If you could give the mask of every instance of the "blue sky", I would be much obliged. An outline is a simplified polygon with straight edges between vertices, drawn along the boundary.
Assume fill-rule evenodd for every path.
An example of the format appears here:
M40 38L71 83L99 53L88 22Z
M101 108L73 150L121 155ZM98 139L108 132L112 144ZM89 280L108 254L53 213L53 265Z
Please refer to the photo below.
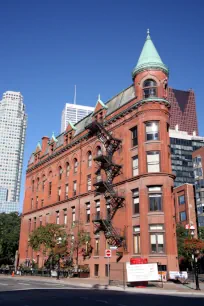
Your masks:
M60 130L61 113L65 102L73 102L74 85L77 84L77 103L87 105L94 106L99 92L104 102L131 84L131 71L137 61L145 40L147 28L150 28L151 36L164 63L170 67L170 86L179 89L187 90L193 88L196 94L200 135L204 135L203 105L204 33L204 0L151 1L123 0L56 0L8 0L0 2L0 10L1 14L0 23L0 95L7 90L19 91L23 94L28 116L28 122L23 173L21 202L22 202L26 167L30 155L39 140L45 135L51 136L53 130L57 135Z

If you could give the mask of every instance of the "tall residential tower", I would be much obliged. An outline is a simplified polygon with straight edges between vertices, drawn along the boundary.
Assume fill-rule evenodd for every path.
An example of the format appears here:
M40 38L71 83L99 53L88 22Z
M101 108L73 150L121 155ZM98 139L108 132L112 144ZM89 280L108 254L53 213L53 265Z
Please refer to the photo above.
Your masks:
M0 193L5 195L0 198L0 212L5 212L18 211L19 205L20 190L21 178L23 162L23 158L25 138L27 119L25 112L25 107L23 103L23 97L20 92L7 91L3 94L3 98L0 102Z

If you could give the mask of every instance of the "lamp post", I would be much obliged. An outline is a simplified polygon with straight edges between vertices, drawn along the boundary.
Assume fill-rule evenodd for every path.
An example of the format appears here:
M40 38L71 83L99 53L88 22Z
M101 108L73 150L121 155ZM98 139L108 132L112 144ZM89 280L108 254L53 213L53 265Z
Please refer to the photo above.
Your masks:
M57 280L61 279L60 278L60 257L58 253L59 258L57 264ZM62 238L60 236L57 240L57 245L60 246L62 242Z
M196 289L194 290L200 290L199 284L198 271L199 273L198 262L198 257L200 252L199 250L195 250L192 255L193 263L194 272L196 285ZM192 239L194 236L195 232L195 228L194 226L190 226L190 232Z

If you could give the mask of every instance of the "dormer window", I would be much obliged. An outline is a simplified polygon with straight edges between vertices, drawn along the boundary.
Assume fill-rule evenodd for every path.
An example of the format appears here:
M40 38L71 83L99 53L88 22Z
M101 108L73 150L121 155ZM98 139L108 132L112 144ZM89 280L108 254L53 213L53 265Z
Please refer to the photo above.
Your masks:
M154 80L150 79L146 80L145 80L143 84L143 88L144 98L156 97L157 95L157 84Z
M65 142L67 146L68 143L68 135L65 136Z
M54 148L54 144L52 144L51 147L51 151L53 154Z

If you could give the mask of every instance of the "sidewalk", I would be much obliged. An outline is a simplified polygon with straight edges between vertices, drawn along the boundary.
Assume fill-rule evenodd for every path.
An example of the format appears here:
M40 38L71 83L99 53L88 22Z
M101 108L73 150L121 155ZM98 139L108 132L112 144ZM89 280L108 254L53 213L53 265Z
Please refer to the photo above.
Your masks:
M70 286L74 286L84 288L104 290L105 289L107 290L122 291L134 293L150 294L165 295L172 295L195 296L193 297L199 296L204 297L204 283L200 283L200 291L195 291L195 283L190 283L185 285L168 282L163 284L163 289L162 287L162 283L149 282L148 286L144 288L139 288L116 286L108 286L108 279L92 278L61 278L60 280L56 280L56 278L52 278L36 276L20 276L16 275L14 278L20 280L41 281L59 284L59 283ZM0 278L13 278L10 276L0 275Z

